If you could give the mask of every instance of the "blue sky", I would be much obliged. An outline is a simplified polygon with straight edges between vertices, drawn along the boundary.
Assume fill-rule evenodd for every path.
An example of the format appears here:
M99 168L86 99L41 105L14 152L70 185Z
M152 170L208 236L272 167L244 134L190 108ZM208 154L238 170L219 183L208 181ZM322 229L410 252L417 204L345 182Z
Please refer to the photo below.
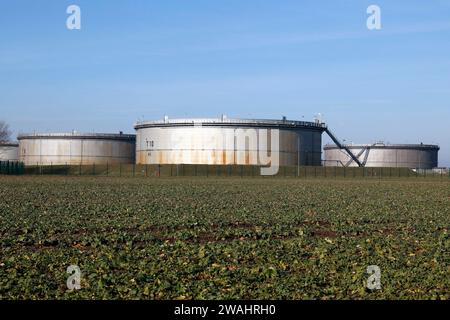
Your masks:
M231 117L313 119L315 114L322 113L325 120L340 138L357 143L369 143L380 140L395 143L436 143L441 146L440 165L450 166L450 0L342 1L207 0L147 1L54 0L26 1L2 1L0 9L0 118L8 121L15 132L58 131L134 132L132 125L139 118L158 119L166 115L170 117L214 117L224 113ZM366 28L367 7L373 3L381 7L382 30L370 31ZM81 7L81 30L67 30L66 25L66 9L71 3Z

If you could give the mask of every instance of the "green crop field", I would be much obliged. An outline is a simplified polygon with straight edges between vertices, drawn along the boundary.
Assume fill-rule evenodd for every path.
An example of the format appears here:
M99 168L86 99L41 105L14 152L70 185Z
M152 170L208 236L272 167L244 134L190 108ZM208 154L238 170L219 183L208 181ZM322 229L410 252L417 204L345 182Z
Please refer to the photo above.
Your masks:
M404 180L263 178L129 178L107 177L0 177L0 299L287 299L450 299L450 182L446 180ZM66 285L69 265L78 265L81 271L81 289L69 291ZM368 290L366 286L369 265L379 266L381 273L381 290Z

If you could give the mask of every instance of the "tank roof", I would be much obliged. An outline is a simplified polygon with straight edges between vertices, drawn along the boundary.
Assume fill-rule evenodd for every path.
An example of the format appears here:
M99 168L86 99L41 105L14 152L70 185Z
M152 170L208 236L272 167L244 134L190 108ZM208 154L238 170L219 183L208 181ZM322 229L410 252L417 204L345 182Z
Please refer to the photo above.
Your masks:
M311 128L309 129L324 131L327 127L325 123L311 122L292 120L284 119L280 120L266 119L250 119L230 118L223 117L219 118L197 118L175 119L169 119L167 118L160 120L139 121L135 123L134 128L137 129L153 127L165 127L188 126L216 126L227 127L232 126L255 127L284 128Z
M0 142L0 147L18 147L19 145L18 143L12 142Z
M364 148L385 149L435 149L439 150L441 148L437 145L427 144L396 144L380 143L376 143L374 144L346 144L345 146L349 148L349 149L356 148ZM337 149L338 147L334 144L326 144L324 147L325 150L333 149Z
M120 133L116 134L110 133L84 133L73 132L69 133L42 133L24 134L20 134L17 139L19 140L28 139L101 139L122 140L128 140L133 141L137 138L135 134L126 134Z

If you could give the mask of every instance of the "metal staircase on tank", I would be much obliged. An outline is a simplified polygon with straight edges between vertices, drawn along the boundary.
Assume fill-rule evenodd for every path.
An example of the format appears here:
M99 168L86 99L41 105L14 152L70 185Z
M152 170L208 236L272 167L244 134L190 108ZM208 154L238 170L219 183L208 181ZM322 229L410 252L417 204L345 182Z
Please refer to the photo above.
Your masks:
M328 135L333 141L339 149L344 150L350 156L352 160L351 160L344 165L347 167L352 163L353 160L359 167L364 167L366 162L367 162L368 152L366 154L365 161L363 162L360 161L359 158L366 149L363 149L357 157L346 145L341 143L339 139L334 135L328 127L327 127L325 131Z
M355 156L359 159L365 152L364 159L362 162L362 166L365 166L367 162L370 151L372 147L378 144L379 143L375 143L367 147L362 148L362 150ZM346 167L350 166L350 165L353 161L353 159L350 159L345 165Z

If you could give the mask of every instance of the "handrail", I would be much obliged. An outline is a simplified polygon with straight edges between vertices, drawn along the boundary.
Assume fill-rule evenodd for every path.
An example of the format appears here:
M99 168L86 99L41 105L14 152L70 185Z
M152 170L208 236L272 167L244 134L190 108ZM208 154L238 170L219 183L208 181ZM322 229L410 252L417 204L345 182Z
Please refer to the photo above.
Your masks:
M325 129L327 127L325 123L309 122L305 121L289 120L282 120L260 119L244 119L222 118L193 118L191 119L165 119L161 120L139 121L135 122L135 127L139 127L149 125L158 125L185 124L189 125L196 124L244 124L267 125L286 125L308 127L321 128Z
M40 137L45 138L50 137L48 138L55 137L81 137L104 138L135 138L136 134L124 134L116 133L118 134L102 133L81 133L75 132L73 133L41 133L23 134L19 134L17 138L18 140L22 139L31 138L38 138Z
M327 127L325 131L333 141L340 149L344 149L353 160L354 161L358 164L359 167L363 167L363 165L356 156L352 153L348 147L340 142L328 128Z
M424 144L387 144L376 143L372 144L345 144L346 147L351 148L368 148L366 147L375 148L425 148L440 149L440 145ZM331 144L326 144L325 146L324 144L324 149L328 149L339 148L339 146Z

